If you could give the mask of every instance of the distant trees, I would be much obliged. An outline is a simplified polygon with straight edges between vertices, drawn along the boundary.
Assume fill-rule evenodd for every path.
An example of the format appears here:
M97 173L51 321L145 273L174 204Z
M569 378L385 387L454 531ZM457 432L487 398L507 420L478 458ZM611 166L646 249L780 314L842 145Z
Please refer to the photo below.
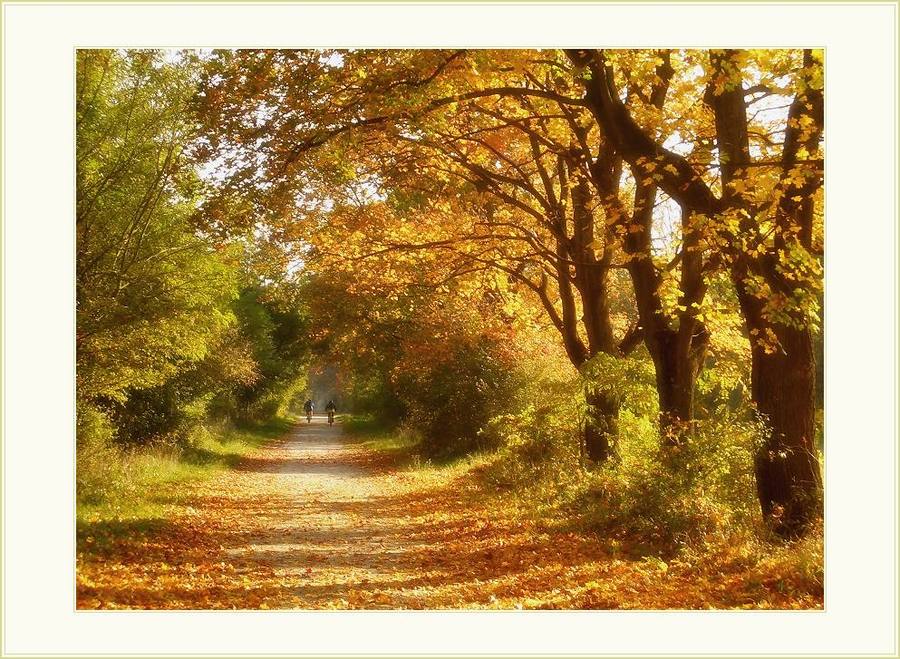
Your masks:
M423 450L431 457L446 457L462 454L484 446L479 432L489 419L507 406L521 383L523 361L529 359L512 327L514 321L502 309L513 302L503 283L475 275L453 279L447 286L430 286L426 272L416 281L404 281L385 274L377 267L355 271L338 268L324 269L307 282L306 294L314 352L338 368L342 387L358 412L371 414L380 424L395 425L401 421L421 437ZM322 267L316 259L308 265L312 268Z

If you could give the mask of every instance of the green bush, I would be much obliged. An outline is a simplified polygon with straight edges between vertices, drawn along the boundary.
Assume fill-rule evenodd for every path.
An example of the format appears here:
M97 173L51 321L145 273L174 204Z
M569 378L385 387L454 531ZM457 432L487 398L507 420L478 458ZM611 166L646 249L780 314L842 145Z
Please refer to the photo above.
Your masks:
M498 347L488 336L462 336L449 337L447 344L439 348L430 346L434 357L429 360L410 358L410 363L401 365L396 379L398 392L407 410L406 425L418 431L422 437L422 450L428 457L449 458L490 447L489 436L479 432L496 412L503 409L515 389L516 381L515 373L498 353Z
M116 431L115 426L100 410L79 400L76 411L76 496L79 501L94 502L101 500L109 493L111 486L119 479L118 466L121 461L121 451L113 444Z
M649 544L663 551L672 552L690 545L724 542L734 536L760 532L758 504L755 497L753 458L759 435L759 427L732 416L699 422L696 431L686 443L676 448L660 448L656 426L648 420L624 411L621 420L623 439L619 463L606 465L586 475L565 506L568 514L581 526L595 530L609 536Z
M494 488L509 489L527 482L533 486L553 486L552 490L558 492L555 486L570 482L580 469L580 451L577 436L583 404L574 396L556 404L526 405L520 412L503 414L493 417L480 433L488 445L499 447L494 467L485 475Z
M262 422L286 414L294 400L305 393L310 354L308 342L306 321L296 309L285 310L273 301L266 298L266 291L258 287L251 287L244 290L234 305L234 312L238 319L241 333L248 345L257 369L258 376L251 383L241 383L236 389L233 399L236 403L233 413L241 421Z
M579 448L579 422L584 412L576 381L567 392L542 405L529 404L516 413L501 414L491 419L482 432L488 442L499 446L494 462L482 474L488 489L506 491L518 499L523 512L537 517L550 526L594 531L605 536L665 554L712 543L727 543L731 537L764 536L755 495L753 458L762 428L749 420L746 411L731 414L722 406L716 418L700 421L688 442L676 449L663 449L660 444L654 414L641 414L624 407L621 413L618 458L598 467L586 462Z

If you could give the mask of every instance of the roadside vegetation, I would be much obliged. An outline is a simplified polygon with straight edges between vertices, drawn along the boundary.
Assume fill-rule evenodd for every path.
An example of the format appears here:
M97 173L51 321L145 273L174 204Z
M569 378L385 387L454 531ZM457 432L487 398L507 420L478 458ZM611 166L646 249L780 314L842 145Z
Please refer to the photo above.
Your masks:
M285 434L296 420L292 417L271 419L268 423L239 427L224 424L203 430L190 446L170 445L128 449L117 446L114 442L97 443L92 449L82 448L79 453L76 528L79 555L102 552L110 542L137 541L142 533L164 533L170 519L192 503L196 485L238 465L241 460L268 442Z

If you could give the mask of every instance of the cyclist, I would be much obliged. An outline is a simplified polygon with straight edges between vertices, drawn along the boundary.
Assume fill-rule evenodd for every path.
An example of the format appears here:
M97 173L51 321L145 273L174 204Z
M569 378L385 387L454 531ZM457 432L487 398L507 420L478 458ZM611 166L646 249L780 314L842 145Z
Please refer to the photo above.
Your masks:
M314 404L311 399L307 399L303 406L306 413L308 423L310 423L314 409Z
M333 400L329 400L325 408L328 415L328 420L329 424L333 424L336 410L336 406Z

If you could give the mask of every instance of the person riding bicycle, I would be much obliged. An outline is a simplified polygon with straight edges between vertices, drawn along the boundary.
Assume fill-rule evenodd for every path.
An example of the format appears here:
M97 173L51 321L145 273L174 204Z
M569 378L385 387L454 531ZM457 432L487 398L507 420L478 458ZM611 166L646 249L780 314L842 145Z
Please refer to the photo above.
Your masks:
M336 411L336 405L333 400L329 400L325 408L329 418L329 422L332 422Z
M308 422L311 418L312 414L314 410L314 404L311 399L307 399L304 404L303 408L307 416Z

